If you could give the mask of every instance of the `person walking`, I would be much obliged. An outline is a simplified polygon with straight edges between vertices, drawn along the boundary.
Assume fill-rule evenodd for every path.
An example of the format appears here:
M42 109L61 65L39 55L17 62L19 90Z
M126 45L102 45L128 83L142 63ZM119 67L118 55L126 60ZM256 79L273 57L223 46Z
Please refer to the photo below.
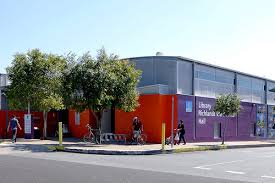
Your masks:
M15 115L12 115L12 119L10 121L8 125L7 131L9 131L10 126L11 127L12 133L12 143L15 143L16 142L17 128L18 127L21 131L22 129L20 125L18 120Z
M179 137L178 146L180 143L182 139L183 141L184 144L183 145L187 144L186 143L184 136L185 134L185 128L183 122L183 120L180 120L180 123L177 128L179 133Z
M133 132L133 141L136 142L138 141L138 137L139 139L143 130L143 126L141 122L138 117L134 117L133 120L133 124L132 128Z

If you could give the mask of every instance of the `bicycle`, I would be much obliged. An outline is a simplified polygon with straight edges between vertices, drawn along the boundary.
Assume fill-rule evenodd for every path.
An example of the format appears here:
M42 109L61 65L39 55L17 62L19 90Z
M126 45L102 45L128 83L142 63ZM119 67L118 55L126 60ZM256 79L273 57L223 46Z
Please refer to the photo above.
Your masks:
M83 137L83 141L86 143L90 142L91 143L99 144L98 137L97 139L97 134L99 131L99 129L92 129L90 125L88 123L86 126L88 130L88 134L87 132Z
M138 135L137 136L136 138L134 134L132 134L132 139L130 140L132 140L131 144L145 145L147 141L147 135L143 133L142 133Z

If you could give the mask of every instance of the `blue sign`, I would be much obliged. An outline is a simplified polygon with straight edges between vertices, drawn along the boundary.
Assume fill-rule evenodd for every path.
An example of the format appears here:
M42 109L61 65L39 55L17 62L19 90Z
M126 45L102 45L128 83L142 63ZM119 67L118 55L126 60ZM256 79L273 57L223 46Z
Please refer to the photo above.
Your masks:
M192 112L192 101L186 101L186 112Z

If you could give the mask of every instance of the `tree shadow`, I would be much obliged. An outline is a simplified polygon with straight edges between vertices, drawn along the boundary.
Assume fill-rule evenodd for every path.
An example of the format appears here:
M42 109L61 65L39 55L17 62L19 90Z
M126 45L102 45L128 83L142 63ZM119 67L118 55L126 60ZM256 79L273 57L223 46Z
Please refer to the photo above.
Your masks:
M0 149L8 149L10 151L27 151L35 153L46 152L54 152L48 148L48 145L32 144L18 144L14 143L16 144L6 144L1 146Z

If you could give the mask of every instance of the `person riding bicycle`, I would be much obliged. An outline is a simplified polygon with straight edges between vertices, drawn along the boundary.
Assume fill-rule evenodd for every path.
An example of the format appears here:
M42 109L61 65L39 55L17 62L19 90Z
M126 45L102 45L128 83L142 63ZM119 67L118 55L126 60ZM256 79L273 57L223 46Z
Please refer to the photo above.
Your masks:
M133 137L136 142L137 138L141 136L141 132L143 131L143 126L141 122L138 118L139 117L134 117L133 120Z

